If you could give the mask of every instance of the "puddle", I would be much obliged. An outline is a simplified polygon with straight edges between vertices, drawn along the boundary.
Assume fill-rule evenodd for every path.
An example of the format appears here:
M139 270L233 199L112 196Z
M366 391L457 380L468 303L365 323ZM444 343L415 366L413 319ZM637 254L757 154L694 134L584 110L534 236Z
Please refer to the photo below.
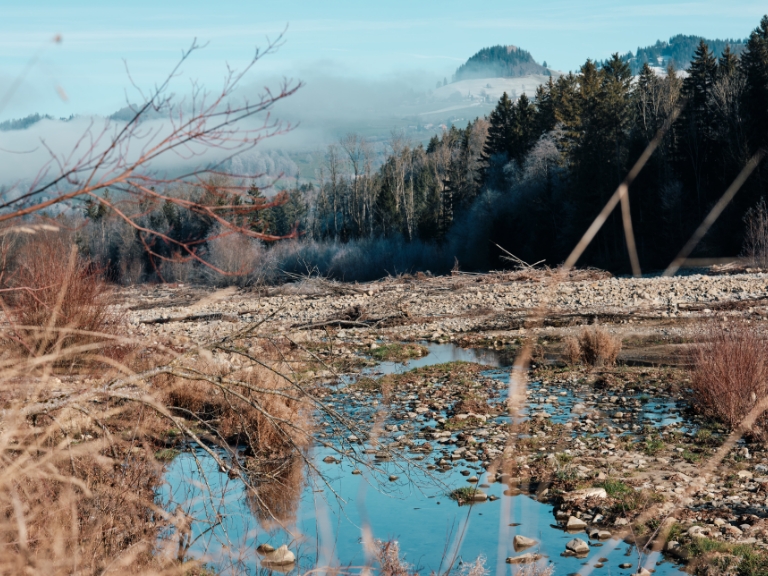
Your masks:
M554 526L553 507L527 494L503 494L507 487L496 482L480 489L499 500L461 507L445 495L452 489L469 485L463 470L485 482L484 471L479 462L454 461L453 469L425 470L437 454L454 448L450 444L427 440L435 445L435 451L419 461L420 454L407 452L408 458L377 462L372 454L363 456L374 462L375 473L360 466L346 456L338 464L322 462L326 456L340 457L337 451L317 446L309 456L324 480L317 475L299 476L265 495L263 503L248 502L242 484L220 473L214 461L203 451L181 453L168 467L165 484L157 497L169 511L181 505L190 515L210 521L194 523L192 554L206 552L206 561L224 573L246 568L254 573L260 560L255 547L266 542L276 547L286 543L299 559L291 570L299 575L319 565L363 567L367 560L361 539L363 526L369 525L374 539L397 540L404 558L424 575L484 556L490 573L516 574L518 566L505 564L506 557L518 555L511 547L516 534L536 539L539 544L522 552L541 553L554 563L557 575L574 573L605 557L604 567L591 570L596 574L631 574L637 570L618 568L626 562L637 568L638 554L627 543L608 541L593 546L587 559L562 556L566 543L575 537L588 541L587 534L569 534ZM446 344L428 346L429 355L403 363L385 362L365 372L370 376L403 372L420 367L459 360L480 363L489 368L480 375L495 385L500 396L506 391L509 362L494 350L467 350ZM571 411L583 394L596 394L593 389L532 383L526 412L547 410L554 422L573 418ZM662 398L642 401L631 421L676 426L680 421L675 403ZM328 399L336 406L361 419L371 418L380 407L363 393L351 397L341 389ZM436 424L443 412L428 420L423 414L409 421L390 417L386 423L404 425L411 432ZM655 576L685 574L675 565L662 560L655 568ZM325 441L335 438L335 429L325 428ZM270 520L265 508L277 513L280 523ZM361 475L351 474L359 466ZM399 478L389 482L390 474Z

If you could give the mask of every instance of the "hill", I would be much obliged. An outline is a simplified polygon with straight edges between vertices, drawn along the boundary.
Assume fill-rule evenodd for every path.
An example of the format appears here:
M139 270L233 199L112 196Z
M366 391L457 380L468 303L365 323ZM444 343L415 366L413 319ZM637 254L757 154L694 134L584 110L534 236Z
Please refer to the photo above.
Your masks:
M531 75L546 75L548 69L535 61L530 53L515 46L499 46L484 48L468 59L466 63L460 66L454 75L453 80L457 81L482 78L519 77Z
M655 44L644 47L639 47L635 53L629 52L621 57L630 64L633 74L637 75L645 62L655 67L666 68L668 64L673 63L678 69L687 69L694 56L694 52L699 43L703 39L718 57L722 53L726 46L730 46L732 51L738 54L744 49L747 39L707 39L700 36L679 34L666 41L659 40Z

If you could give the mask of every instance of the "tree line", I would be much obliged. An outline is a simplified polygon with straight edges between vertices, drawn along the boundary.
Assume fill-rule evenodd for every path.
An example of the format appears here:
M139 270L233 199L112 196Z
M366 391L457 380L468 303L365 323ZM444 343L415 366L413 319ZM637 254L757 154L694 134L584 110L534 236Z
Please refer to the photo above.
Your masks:
M527 261L561 262L662 126L679 106L679 114L630 191L631 211L642 265L653 268L663 266L670 260L752 156L768 145L768 15L751 35L739 56L727 47L716 56L702 39L685 75L670 67L661 75L646 64L634 78L628 64L617 53L600 67L588 59L578 72L564 75L539 87L533 100L523 95L514 103L505 93L487 118L478 118L463 129L453 127L424 145L409 146L402 138L392 138L391 152L378 170L373 170L367 143L354 135L329 148L315 193L306 196L302 232L314 239L346 240L399 234L407 241L445 242L453 234L484 231L487 241L477 248L489 252L491 265L499 264L496 243ZM768 192L768 168L762 163L701 244L699 256L736 256L742 249L745 213ZM610 218L585 257L588 264L624 271L628 265L623 228L618 214ZM494 206L489 220L475 221L479 214L474 208L479 199Z
M489 116L473 120L464 129L453 126L424 144L413 145L394 133L385 160L378 166L372 144L353 134L328 147L314 183L283 192L277 201L268 201L256 187L244 197L226 194L227 185L212 183L205 190L215 190L223 210L236 210L238 202L261 203L266 207L242 225L265 234L297 237L311 243L358 244L380 239L437 247L470 271L504 267L499 246L528 262L561 263L657 133L675 112L679 112L648 163L630 188L630 209L642 268L655 269L666 266L756 151L768 148L768 15L752 33L740 55L726 47L716 55L702 39L684 75L671 66L661 75L646 63L635 77L626 61L617 53L600 66L588 59L578 72L548 79L531 100L524 95L514 102L505 93ZM700 245L694 256L737 256L744 246L745 215L760 203L768 191L768 165L761 163ZM620 214L612 214L579 263L619 272L630 270ZM216 222L192 213L181 219L177 210L159 204L141 212L144 226L190 242L210 234ZM112 251L144 251L142 267L146 274L154 265L138 233L128 247L123 238L110 243ZM151 252L169 257L172 245L164 247L162 238L154 237ZM92 221L101 217L98 210L89 216Z

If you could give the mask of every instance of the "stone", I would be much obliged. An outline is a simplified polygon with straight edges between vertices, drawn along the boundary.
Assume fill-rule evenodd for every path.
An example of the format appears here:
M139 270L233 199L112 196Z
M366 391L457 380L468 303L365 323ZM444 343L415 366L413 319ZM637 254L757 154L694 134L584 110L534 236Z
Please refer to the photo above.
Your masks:
M542 558L543 556L539 554L531 553L527 553L518 556L506 558L506 563L511 564L527 564L536 562Z
M328 463L335 463L338 461L332 456L330 455L323 458L323 462Z
M633 574L632 576L651 576L651 572L648 570L644 568L641 568L639 572Z
M563 494L562 498L565 502L569 502L588 499L586 498L596 498L603 499L607 498L607 493L605 489L600 487L594 487L578 490L564 494Z
M570 531L574 531L581 530L585 529L587 526L586 522L574 516L570 516L566 524L566 530Z
M258 553L262 554L266 554L275 550L275 548L271 545L267 543L266 543L259 545L256 549Z
M516 535L513 540L513 546L516 552L534 546L537 542L537 540L520 535Z
M388 479L393 482L397 480L398 480L399 477L396 475L390 475Z
M485 501L488 499L488 495L483 492L479 490L475 490L470 498L470 501L480 502Z
M287 547L285 544L274 550L265 554L261 562L266 565L283 566L293 564L295 561L295 555Z
M589 554L590 549L589 545L583 540L579 538L574 538L566 544L566 550L570 551L577 555Z

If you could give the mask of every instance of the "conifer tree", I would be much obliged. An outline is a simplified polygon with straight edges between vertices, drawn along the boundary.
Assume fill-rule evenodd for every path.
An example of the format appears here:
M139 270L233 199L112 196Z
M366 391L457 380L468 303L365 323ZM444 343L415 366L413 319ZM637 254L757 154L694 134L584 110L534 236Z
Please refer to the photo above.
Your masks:
M746 84L744 96L744 105L748 118L750 148L753 152L762 147L768 147L768 14L762 18L758 27L751 34L741 60L745 76Z

